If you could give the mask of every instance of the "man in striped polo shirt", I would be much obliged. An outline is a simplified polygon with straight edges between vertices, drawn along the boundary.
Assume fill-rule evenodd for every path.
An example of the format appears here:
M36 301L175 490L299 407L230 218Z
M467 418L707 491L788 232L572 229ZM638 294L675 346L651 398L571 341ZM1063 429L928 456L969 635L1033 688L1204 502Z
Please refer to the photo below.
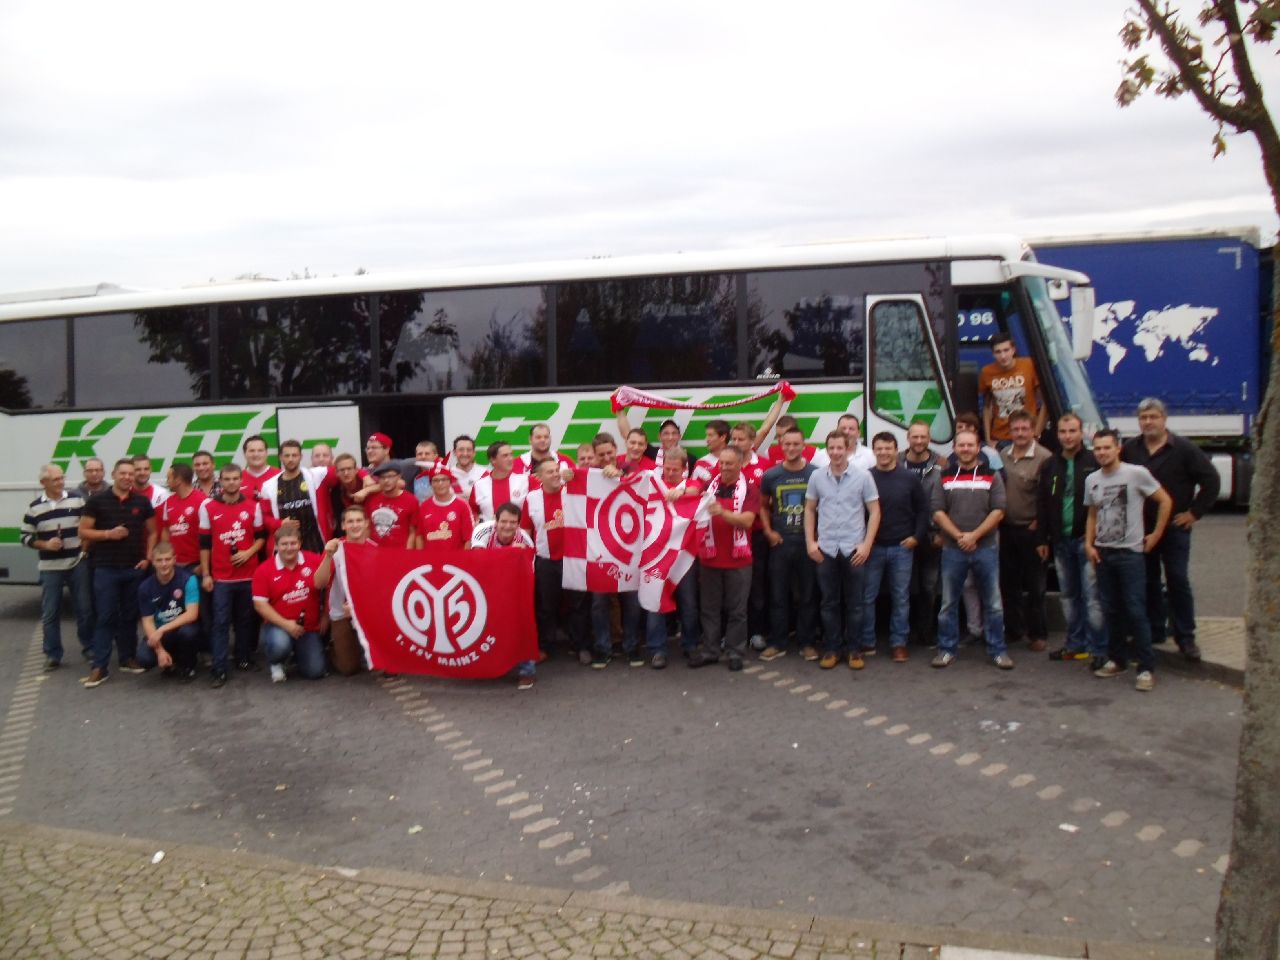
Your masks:
M82 654L88 659L92 656L93 628L92 590L88 562L84 563L78 529L84 502L80 497L66 492L64 472L58 465L50 463L41 468L39 480L44 492L30 504L22 521L21 543L39 552L38 568L42 594L43 651L45 656L45 671L60 668L63 655L60 626L61 605L64 586L70 589Z

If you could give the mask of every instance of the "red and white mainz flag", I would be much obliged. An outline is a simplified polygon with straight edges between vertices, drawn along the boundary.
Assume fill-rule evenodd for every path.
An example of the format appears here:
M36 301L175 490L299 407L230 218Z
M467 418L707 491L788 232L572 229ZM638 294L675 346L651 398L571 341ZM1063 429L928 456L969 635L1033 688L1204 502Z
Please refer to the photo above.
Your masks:
M372 670L476 679L499 678L522 661L538 658L533 602L534 592L532 564L526 550L457 550L428 554L417 551L345 543L343 573L354 624Z
M701 506L691 497L678 507L665 500L666 486L649 472L613 479L606 478L600 469L579 470L563 489L564 535L563 588L598 593L638 591L642 607L654 611L673 609L671 594L693 563L693 508Z

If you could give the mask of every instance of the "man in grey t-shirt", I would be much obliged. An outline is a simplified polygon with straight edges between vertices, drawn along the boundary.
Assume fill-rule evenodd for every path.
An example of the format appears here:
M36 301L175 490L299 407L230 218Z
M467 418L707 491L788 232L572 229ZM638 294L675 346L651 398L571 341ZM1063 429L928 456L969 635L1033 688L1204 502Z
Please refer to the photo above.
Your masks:
M1172 512L1172 499L1145 467L1121 462L1119 434L1113 430L1101 430L1094 435L1094 455L1101 469L1085 478L1084 503L1088 508L1085 541L1086 554L1097 569L1097 581L1109 627L1109 659L1094 675L1104 678L1117 676L1125 670L1129 656L1127 634L1132 633L1133 657L1137 663L1136 689L1143 692L1152 690L1154 661L1150 625L1146 615L1146 555L1160 542ZM1152 533L1144 536L1143 507L1147 497L1157 502L1158 514Z

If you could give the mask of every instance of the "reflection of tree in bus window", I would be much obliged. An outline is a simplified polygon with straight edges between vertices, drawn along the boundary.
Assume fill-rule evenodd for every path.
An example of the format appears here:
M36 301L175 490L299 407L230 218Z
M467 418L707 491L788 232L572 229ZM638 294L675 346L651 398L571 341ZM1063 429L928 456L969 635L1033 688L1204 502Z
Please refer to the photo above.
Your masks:
M879 380L898 381L932 381L934 377L931 360L921 324L918 307L911 302L878 303L874 309L874 324L876 351L876 375Z

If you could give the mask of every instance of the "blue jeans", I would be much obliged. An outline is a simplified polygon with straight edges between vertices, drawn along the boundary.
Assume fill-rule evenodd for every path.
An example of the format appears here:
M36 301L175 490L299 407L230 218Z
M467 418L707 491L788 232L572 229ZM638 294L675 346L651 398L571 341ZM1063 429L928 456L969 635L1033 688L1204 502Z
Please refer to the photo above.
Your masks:
M1003 607L999 587L999 548L994 542L987 546L980 546L969 554L952 544L943 545L941 561L942 601L938 619L938 648L940 652L955 654L959 641L958 613L966 577L972 570L984 610L984 629L987 656L993 657L1005 654Z
M673 594L681 624L682 634L681 646L686 653L690 653L698 646L700 638L700 610L697 586L698 570L696 560L680 581ZM645 627L647 652L650 656L666 650L667 640L667 614L647 610Z
M594 638L594 650L597 655L608 655L612 649L612 642L610 626L610 615L611 597L616 594L591 594L591 619ZM624 652L629 654L638 649L640 644L640 624L642 611L636 592L617 593L621 604L623 628L623 644Z
M1065 648L1071 651L1086 651L1095 657L1106 656L1108 652L1108 634L1098 590L1096 573L1085 552L1082 538L1054 543L1054 560L1059 585L1060 599L1067 625Z
M82 652L91 657L94 635L94 619L91 571L87 560L82 560L74 567L67 570L48 570L38 572L42 593L43 655L52 660L61 662L63 655L60 625L62 598L64 587L69 588L77 625L78 638Z
M1195 642L1196 630L1193 595L1189 575L1189 561L1191 545L1191 531L1170 525L1153 551L1145 555L1146 573L1146 607L1152 641L1156 643L1165 641L1167 620L1172 618L1174 639L1180 648ZM1160 577L1163 567L1163 585Z
M213 605L213 620L211 640L212 656L211 670L216 673L227 672L231 629L235 627L235 658L238 662L248 660L253 653L256 627L256 616L252 601L252 581L215 581L212 593Z
M825 653L841 654L860 651L863 627L866 567L853 567L850 556L840 552L833 556L824 554L823 562L816 564L816 576L821 596L821 614L823 630L823 649Z
M211 650L210 639L212 632L213 606L211 593L206 593L201 585L199 595L198 646L199 650L207 653ZM201 584L199 564L179 565L196 577L197 585Z
M92 584L96 622L93 644L92 666L103 671L108 669L113 643L116 647L118 663L124 663L135 658L137 645L138 603L137 592L145 573L134 568L94 567L92 571Z
M816 643L818 603L817 604L815 565L808 556L803 536L797 537L784 537L783 542L771 549L769 582L770 586L770 646L783 651L787 650L792 611L794 607L797 640L801 647Z
M197 649L200 639L199 623L185 625L164 634L161 641L163 647L173 659L175 669L181 672L196 669ZM140 665L147 669L155 668L158 663L158 656L145 641L138 645L136 657Z
M913 551L899 545L874 545L865 568L866 581L862 641L863 649L874 649L876 645L875 604L880 591L882 580L887 580L891 603L890 626L890 642L892 647L905 647L907 643L909 610L909 596L912 577Z
M274 624L264 623L261 632L262 642L268 662L273 665L284 663L292 653L302 676L308 679L319 679L325 675L325 661L322 638L317 632L311 631L305 632L295 640L282 628Z
M1147 558L1143 553L1126 550L1100 549L1101 561L1097 567L1097 579L1109 630L1109 658L1124 667L1130 658L1136 660L1139 671L1153 671L1154 665L1151 631L1147 613L1146 580ZM1132 658L1127 636L1132 632Z

